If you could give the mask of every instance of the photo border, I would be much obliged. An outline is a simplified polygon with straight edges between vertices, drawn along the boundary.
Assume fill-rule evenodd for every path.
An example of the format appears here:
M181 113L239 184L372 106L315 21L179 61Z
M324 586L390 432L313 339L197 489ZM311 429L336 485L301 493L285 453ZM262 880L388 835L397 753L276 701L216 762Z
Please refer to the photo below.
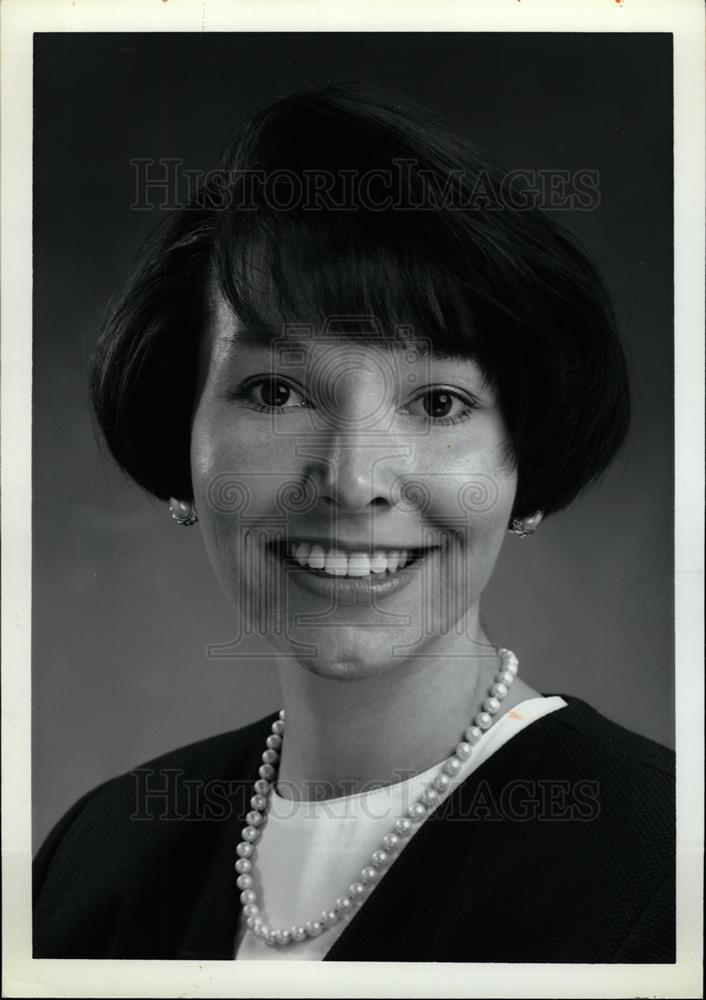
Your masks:
M678 6L654 0L582 0L578 3L482 0L404 3L266 2L215 0L72 0L5 0L0 7L2 58L2 315L2 571L3 703L2 707L3 819L3 996L113 997L240 996L437 996L701 997L703 918L703 569L704 93L704 10L699 0L681 0ZM674 37L675 273L675 607L677 811L677 961L676 965L473 964L471 976L466 963L367 963L56 960L31 958L30 752L32 287L32 32L193 31L264 31L489 31L670 32Z

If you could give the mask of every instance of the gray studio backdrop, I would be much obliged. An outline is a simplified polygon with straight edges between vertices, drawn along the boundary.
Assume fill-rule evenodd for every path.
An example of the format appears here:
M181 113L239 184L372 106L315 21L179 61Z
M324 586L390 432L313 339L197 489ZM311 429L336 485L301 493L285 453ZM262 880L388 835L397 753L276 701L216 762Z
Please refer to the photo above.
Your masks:
M160 210L135 211L135 158L180 158L187 169L210 169L241 114L294 86L315 82L360 80L394 88L435 107L466 126L478 142L500 154L510 168L599 171L600 204L592 210L562 215L597 258L613 288L630 355L634 385L634 423L628 444L602 483L526 542L508 537L483 609L494 639L518 652L524 679L542 692L575 694L626 727L673 746L673 491L671 37L666 35L303 34L35 35L33 518L33 759L35 848L74 799L100 782L163 751L254 720L279 705L273 663L266 659L210 659L205 647L233 638L232 615L202 551L199 528L184 529L104 462L93 435L87 402L88 359L106 301L124 279L139 243L160 216ZM267 646L253 640L252 653L267 654Z

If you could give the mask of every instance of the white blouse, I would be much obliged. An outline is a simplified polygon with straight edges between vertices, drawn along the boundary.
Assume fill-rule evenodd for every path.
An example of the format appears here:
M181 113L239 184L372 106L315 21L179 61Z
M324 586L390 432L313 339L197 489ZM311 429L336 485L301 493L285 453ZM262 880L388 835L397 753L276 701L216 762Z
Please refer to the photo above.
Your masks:
M269 924L274 927L288 927L319 919L321 912L332 908L337 897L345 894L385 835L435 776L439 768L438 764L407 780L359 794L320 801L292 801L272 792L267 817L257 848L257 890ZM506 712L481 738L458 774L439 797L440 802L498 749L534 721L567 705L560 696L529 698ZM234 943L237 960L321 960L344 930L350 917L345 917L332 927L325 928L320 935L283 948L269 947L247 929L242 912ZM409 837L402 841L401 851L422 824L415 824Z

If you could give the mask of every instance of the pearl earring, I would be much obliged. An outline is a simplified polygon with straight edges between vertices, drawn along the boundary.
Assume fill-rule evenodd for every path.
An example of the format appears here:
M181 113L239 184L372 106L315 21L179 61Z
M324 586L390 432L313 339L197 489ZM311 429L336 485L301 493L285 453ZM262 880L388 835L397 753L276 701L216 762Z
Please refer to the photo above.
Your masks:
M539 526L544 516L542 511L538 511L524 518L513 518L509 530L519 538L526 538L533 534Z
M170 497L169 504L169 508L171 515L177 523L183 526L191 526L199 520L196 506L194 501L183 501Z

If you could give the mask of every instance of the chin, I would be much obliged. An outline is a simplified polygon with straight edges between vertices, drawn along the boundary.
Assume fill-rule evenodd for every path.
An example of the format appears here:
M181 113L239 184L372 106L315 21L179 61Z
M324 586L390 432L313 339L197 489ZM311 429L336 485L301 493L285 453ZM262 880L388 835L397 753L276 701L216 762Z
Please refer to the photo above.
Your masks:
M388 641L384 643L382 649L375 641L367 645L359 630L353 638L356 641L331 642L328 646L321 644L315 656L293 653L293 658L300 667L312 675L323 679L346 683L353 683L394 671L402 665L402 659L391 657Z
M297 663L310 673L322 679L335 681L343 683L353 683L376 676L385 671L387 665L369 663L361 660L329 658L321 657L314 659L297 658Z

